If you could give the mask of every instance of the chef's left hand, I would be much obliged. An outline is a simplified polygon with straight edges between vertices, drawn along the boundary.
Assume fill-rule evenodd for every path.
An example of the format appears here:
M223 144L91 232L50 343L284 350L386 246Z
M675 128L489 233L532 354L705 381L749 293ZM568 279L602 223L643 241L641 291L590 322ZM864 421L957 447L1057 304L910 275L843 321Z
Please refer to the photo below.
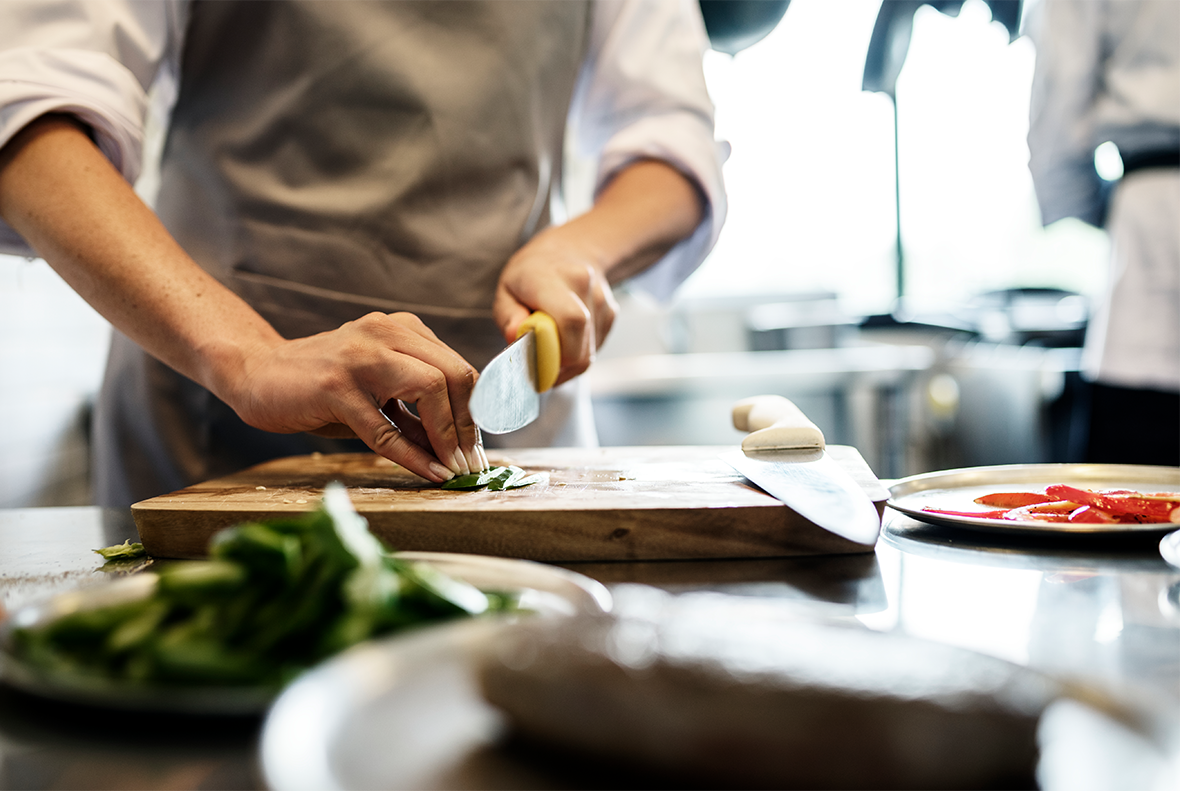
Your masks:
M494 304L494 318L509 342L515 338L519 326L533 310L543 310L555 319L560 337L561 361L557 385L585 372L613 324L618 307L602 265L602 254L589 240L582 238L577 226L565 225L546 229L537 235L510 259L501 274Z

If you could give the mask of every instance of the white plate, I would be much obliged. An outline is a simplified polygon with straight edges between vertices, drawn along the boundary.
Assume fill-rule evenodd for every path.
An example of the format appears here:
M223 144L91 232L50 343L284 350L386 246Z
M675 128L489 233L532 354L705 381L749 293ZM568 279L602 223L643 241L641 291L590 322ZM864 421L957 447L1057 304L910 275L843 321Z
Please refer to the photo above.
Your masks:
M987 510L973 502L975 498L987 493L1042 490L1048 485L1065 484L1088 489L1128 489L1143 492L1180 491L1180 468L1132 465L1090 464L1031 464L967 468L921 474L898 480L889 487L891 496L887 503L892 508L913 518L932 524L1002 533L1037 534L1076 534L1161 533L1176 529L1176 525L1169 523L1095 524L1040 522L991 519L930 513L922 509L927 507L958 511Z
M13 630L43 624L68 613L147 597L154 589L157 577L154 573L145 572L60 594L40 603L27 605L12 612L0 626L0 679L25 692L62 701L133 710L228 715L262 714L275 699L274 691L255 687L177 687L137 685L119 681L49 676L26 664L12 651ZM395 556L411 562L427 562L439 571L488 591L518 594L521 607L545 615L569 615L585 611L603 611L610 608L610 594L601 583L568 570L528 561L473 555L425 552L401 552ZM517 616L493 616L475 621L502 621ZM397 635L383 639L397 641Z

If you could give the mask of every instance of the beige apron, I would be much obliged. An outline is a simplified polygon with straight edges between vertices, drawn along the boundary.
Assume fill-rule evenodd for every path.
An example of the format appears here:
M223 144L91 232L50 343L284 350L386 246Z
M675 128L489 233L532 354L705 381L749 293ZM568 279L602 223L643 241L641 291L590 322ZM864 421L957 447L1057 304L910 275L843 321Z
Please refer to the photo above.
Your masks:
M568 2L194 2L187 32L180 88L162 161L157 213L177 240L200 264L252 305L287 338L323 332L372 311L411 311L479 369L504 345L490 310L499 272L512 253L549 222L550 194L559 187L565 120L588 33L589 4ZM102 505L121 506L278 456L364 447L305 435L275 435L249 428L209 392L167 368L116 333L95 419L96 497ZM517 441L535 445L594 442L587 400L573 408L567 390L552 397L548 415Z

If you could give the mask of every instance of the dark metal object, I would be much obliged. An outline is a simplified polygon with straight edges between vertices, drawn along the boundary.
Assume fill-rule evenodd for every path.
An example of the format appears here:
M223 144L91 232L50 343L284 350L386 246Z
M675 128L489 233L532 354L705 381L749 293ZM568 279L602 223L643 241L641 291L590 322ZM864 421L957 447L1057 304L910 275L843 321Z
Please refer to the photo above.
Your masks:
M698 0L712 48L733 55L763 39L775 28L786 12L790 0Z
M861 90L884 92L892 98L895 112L894 120L896 259L896 290L899 301L905 294L905 263L901 232L898 105L896 99L896 83L907 56L912 32L914 15L919 7L928 5L947 15L957 16L963 4L963 0L888 0L881 5L867 51ZM983 0L991 11L993 20L1004 25L1012 41L1019 36L1023 0Z
M867 51L861 90L886 92L891 97L896 98L896 82L907 56L912 32L914 15L919 7L928 5L949 16L957 16L963 4L963 0L889 0L881 5ZM1001 23L1009 32L1010 40L1015 40L1020 32L1022 0L985 0L994 21Z

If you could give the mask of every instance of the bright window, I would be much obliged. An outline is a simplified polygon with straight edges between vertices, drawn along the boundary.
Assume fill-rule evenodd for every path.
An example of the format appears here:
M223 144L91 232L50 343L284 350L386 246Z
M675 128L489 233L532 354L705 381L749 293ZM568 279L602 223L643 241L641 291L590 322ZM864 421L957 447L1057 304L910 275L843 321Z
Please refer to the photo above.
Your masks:
M684 298L778 294L824 290L837 293L845 310L857 314L888 313L896 298L894 108L888 95L861 91L865 54L880 4L879 0L793 0L782 22L767 38L734 57L710 51L704 70L717 110L717 131L734 149L725 169L731 209L727 226L712 256L681 290ZM902 230L908 295L916 305L962 300L983 291L1018 286L1050 286L1093 295L1101 286L1107 252L1105 233L1070 220L1042 230L1027 164L1028 103L1035 53L1027 36L1013 42L980 0L967 0L958 17L948 17L925 5L915 16L910 50L897 86Z

